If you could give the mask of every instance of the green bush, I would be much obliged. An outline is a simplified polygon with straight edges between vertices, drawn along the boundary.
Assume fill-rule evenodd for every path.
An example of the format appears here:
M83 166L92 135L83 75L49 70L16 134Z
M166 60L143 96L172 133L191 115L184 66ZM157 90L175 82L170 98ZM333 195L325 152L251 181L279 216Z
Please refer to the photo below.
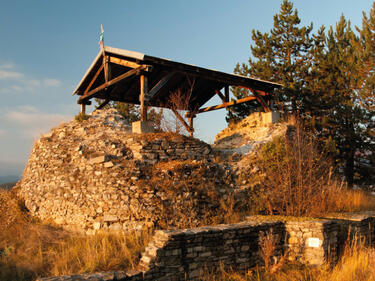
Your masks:
M80 114L79 112L79 114L75 116L75 120L78 122L81 122L85 120L89 119L89 116L81 112Z

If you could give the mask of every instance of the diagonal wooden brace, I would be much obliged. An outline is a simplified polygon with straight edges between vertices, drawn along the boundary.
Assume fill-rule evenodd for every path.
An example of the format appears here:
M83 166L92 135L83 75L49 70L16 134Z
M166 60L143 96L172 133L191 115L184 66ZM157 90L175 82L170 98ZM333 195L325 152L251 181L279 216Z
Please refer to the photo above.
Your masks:
M180 115L176 109L172 108L171 109L177 118L183 125L189 133L195 132L194 131L194 129L186 123L186 122L181 115Z
M81 96L78 100L78 104L84 103L91 98L100 91L104 90L108 87L120 82L121 81L128 79L134 75L136 75L142 71L143 70L147 69L147 66L141 66L141 67L133 69L107 82L92 90Z
M215 90L215 92L221 99L223 103L227 102L226 99L226 98L219 90Z

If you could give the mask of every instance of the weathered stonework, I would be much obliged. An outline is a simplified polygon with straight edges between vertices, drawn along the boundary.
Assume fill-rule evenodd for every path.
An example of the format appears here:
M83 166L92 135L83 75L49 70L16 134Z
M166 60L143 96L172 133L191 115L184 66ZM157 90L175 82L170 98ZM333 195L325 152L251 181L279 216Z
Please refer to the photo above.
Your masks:
M364 243L368 245L375 245L375 212L370 212L351 213L345 214L332 214L328 219L335 221L339 225L338 240L338 251L339 253L343 251L346 242L349 241L356 244L360 243Z
M177 213L184 214L188 213L193 225L197 225L203 215L205 209L214 210L218 207L220 198L229 197L235 189L223 183L231 173L230 167L212 162L213 155L210 145L196 139L170 133L132 134L128 122L116 111L111 109L101 112L95 112L84 122L73 121L61 125L42 137L35 143L21 181L17 188L31 214L43 220L52 220L58 224L68 228L91 233L99 229L128 230L139 229L145 226L157 225L162 220L170 222L169 226L180 225L182 218ZM169 182L176 187L179 183L179 189L168 193L165 185ZM213 199L207 200L205 189L198 186L206 186L214 195ZM173 170L172 159L182 164L178 172ZM159 169L156 163L170 162L167 167ZM173 204L173 208L167 207Z
M140 271L114 272L44 278L38 280L43 281L62 281L85 280L110 281L161 280L165 281L180 280L199 280L205 273L217 271L222 266L244 272L257 265L262 265L263 261L260 255L260 233L272 233L275 240L276 248L270 259L277 260L287 252L290 260L294 260L313 265L322 265L328 262L337 262L339 255L337 249L342 248L339 229L348 231L348 226L353 223L363 225L367 224L372 231L375 229L374 216L369 216L360 220L353 220L349 218L342 221L326 219L322 220L294 221L283 222L279 221L258 223L253 221L247 221L242 223L180 230L157 230L152 241L147 247L141 258ZM369 239L370 232L361 232L364 238ZM353 238L361 234L353 232ZM364 229L353 228L354 231Z
M313 220L309 221L290 221L285 223L285 225L287 236L287 247L289 250L289 260L314 265L321 265L326 262L332 262L337 259L338 239L339 230L340 226L333 221L327 220Z

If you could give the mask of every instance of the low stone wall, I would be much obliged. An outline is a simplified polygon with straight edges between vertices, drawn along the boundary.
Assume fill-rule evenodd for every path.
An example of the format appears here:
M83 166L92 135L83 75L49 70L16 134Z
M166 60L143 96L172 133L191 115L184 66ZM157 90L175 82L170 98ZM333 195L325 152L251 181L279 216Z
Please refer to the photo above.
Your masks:
M144 276L145 280L155 280L163 276L164 280L197 280L207 272L214 272L218 270L221 265L227 268L229 267L243 271L263 263L259 253L259 237L262 232L267 233L271 232L276 242L276 249L272 256L278 258L282 255L283 251L285 229L282 222L270 222L259 224L252 222L244 222L244 223L229 225L221 225L213 227L203 227L194 229L179 231L157 231L155 235L154 240L147 248L141 260L141 266L147 270Z
M282 221L257 223L253 221L247 221L242 223L181 230L157 230L152 241L147 247L141 258L140 271L111 272L43 278L37 280L42 281L73 281L88 280L105 281L126 280L130 281L147 280L199 280L199 277L209 272L215 272L222 266L244 271L258 265L262 265L263 261L260 254L260 244L259 239L262 233L272 233L276 247L271 260L278 259L287 251L290 260L295 260L306 264L321 265L327 262L336 262L339 256L338 249L342 248L345 242L340 237L349 233L349 229L353 233L352 237L360 237L374 243L373 236L375 225L375 216L371 214L349 217L345 219L333 219L280 222Z
M344 216L339 214L330 216L330 219L338 224L339 228L338 237L338 252L340 253L344 250L345 244L349 241L352 243L364 243L368 245L375 245L375 212L364 212L360 213L355 213L347 214Z
M327 261L337 261L338 236L340 227L338 223L328 220L313 220L309 221L301 221L293 222L295 221L286 222L285 226L288 238L286 240L287 244L286 246L289 251L289 260L314 265L321 265Z
M141 258L140 266L142 271L135 272L121 272L99 273L90 275L53 277L49 278L41 278L40 281L53 281L62 280L66 281L79 280L179 280L199 280L205 273L217 271L221 265L227 268L229 267L243 271L264 263L259 253L259 238L261 233L271 233L276 242L276 249L273 254L272 259L279 259L283 254L285 231L283 222L271 222L257 223L248 221L242 223L190 229L182 230L156 230L153 240L147 247Z
M211 152L211 146L197 139L181 136L177 136L168 140L168 138L159 138L147 140L144 136L133 135L126 140L127 145L132 152L134 159L141 160L154 164L160 161L183 160L205 160L215 157Z

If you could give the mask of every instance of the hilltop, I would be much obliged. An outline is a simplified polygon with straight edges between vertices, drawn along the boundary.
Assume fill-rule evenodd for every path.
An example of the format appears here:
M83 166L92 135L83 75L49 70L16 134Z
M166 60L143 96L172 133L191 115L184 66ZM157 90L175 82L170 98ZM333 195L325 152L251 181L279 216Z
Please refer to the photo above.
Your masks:
M51 220L60 225L70 228L90 232L100 229L130 230L139 229L145 226L164 227L182 227L195 226L215 220L219 223L218 214L231 208L240 211L249 208L246 188L251 188L249 181L243 181L243 171L236 161L232 161L230 155L236 155L237 148L227 141L228 138L232 140L236 130L232 128L220 134L217 143L212 146L194 138L171 133L132 134L126 119L113 109L95 112L82 122L73 121L62 124L41 137L35 144L26 167L23 178L16 188L32 215L44 220ZM238 125L244 124L251 130L256 129L257 133L250 135L243 134L241 145L258 145L286 132L287 125L264 125L261 121L262 115L251 116ZM248 126L257 120L258 124Z

